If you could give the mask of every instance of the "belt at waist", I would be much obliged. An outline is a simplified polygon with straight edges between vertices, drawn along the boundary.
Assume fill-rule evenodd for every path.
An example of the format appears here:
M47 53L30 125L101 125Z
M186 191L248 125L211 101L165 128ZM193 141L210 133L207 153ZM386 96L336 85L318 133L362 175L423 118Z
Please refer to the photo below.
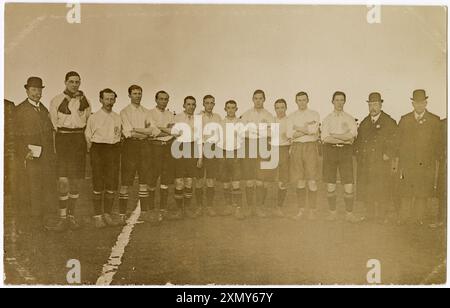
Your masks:
M149 143L153 145L157 145L161 146L168 145L172 144L173 140L174 139L172 139L168 141L156 140L149 140Z
M349 147L353 145L351 144L337 144L325 143L326 146L338 148Z
M84 133L85 127L81 128L72 128L58 127L57 129L57 133Z

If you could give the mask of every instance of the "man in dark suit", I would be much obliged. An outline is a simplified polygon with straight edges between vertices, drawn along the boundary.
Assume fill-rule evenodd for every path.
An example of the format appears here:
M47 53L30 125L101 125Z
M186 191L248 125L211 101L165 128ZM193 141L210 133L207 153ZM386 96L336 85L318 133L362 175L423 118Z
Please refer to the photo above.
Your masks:
M397 123L389 115L382 111L383 100L380 93L374 92L369 95L368 104L370 113L361 123L358 129L358 136L355 143L355 151L357 158L357 195L359 200L365 203L367 211L367 217L370 221L373 219L382 223L386 222L387 206L390 201L390 196L392 163L395 156L395 136L397 128Z
M433 196L437 161L439 154L438 145L440 137L441 125L439 117L431 113L426 109L428 101L425 90L420 89L413 92L412 104L414 108L414 111L402 117L399 124L397 145L398 149L400 178L401 178L399 187L401 196L403 197L400 213L400 223L410 222L412 220L420 225L423 225L425 210L428 199Z
M55 160L53 138L53 126L47 108L40 102L43 86L41 77L30 77L25 87L28 98L16 107L14 114L14 125L16 152L16 159L20 169L19 190L20 188L22 218L38 218L42 224L46 229L44 218L50 213L52 201L52 193L54 193L56 188L53 165ZM25 224L29 225L28 220Z

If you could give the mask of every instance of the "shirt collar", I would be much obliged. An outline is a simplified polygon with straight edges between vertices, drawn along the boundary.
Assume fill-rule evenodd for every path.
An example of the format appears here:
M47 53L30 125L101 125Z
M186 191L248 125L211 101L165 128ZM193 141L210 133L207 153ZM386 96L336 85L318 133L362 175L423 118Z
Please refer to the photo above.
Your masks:
M376 116L374 117L371 116L371 118L373 122L377 122L381 115L381 113Z
M344 111L338 111L334 110L333 113L335 116L343 116L344 115Z
M415 110L414 113L416 119L420 119L423 118L426 113L426 112L425 110L422 114L418 114Z
M28 98L28 102L34 107L35 107L39 108L40 106L40 102L37 102L37 103Z

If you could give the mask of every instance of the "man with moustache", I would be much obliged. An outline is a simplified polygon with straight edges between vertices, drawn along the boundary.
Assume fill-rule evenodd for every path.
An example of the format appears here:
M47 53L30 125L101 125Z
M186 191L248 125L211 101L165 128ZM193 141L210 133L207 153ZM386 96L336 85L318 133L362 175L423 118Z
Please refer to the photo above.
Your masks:
M59 209L60 219L56 229L61 232L70 228L72 230L78 230L80 226L75 218L75 210L77 201L79 197L79 190L80 182L85 176L86 154L86 143L84 135L84 130L88 119L91 113L91 107L89 102L82 91L80 90L81 78L77 72L71 71L65 75L65 88L64 92L58 95L51 100L50 107L50 114L53 125L56 131L55 140L55 147L57 156L59 196Z
M121 153L121 185L119 193L119 211L121 224L125 224L127 207L129 197L128 188L133 185L136 173L138 174L139 182L139 189L138 193L141 210L141 216L144 221L153 222L157 220L154 211L154 191L149 193L147 182L150 173L151 157L151 152L150 145L147 140L149 136L155 136L160 133L153 124L149 116L149 110L141 105L142 95L142 87L135 85L131 85L128 89L130 104L121 110L120 114L122 125L122 133L125 138L123 142ZM148 134L141 131L148 128Z
M324 144L323 153L323 180L327 184L329 211L328 221L335 221L337 218L336 195L337 172L339 171L341 183L344 185L344 199L346 211L346 222L355 223L362 221L353 214L354 201L353 188L354 184L353 155L353 143L357 136L357 127L355 119L343 110L346 102L346 93L337 90L333 95L332 100L334 107L334 111L325 118L322 125L322 133L321 137Z
M14 134L16 159L20 168L19 175L19 193L21 200L22 218L38 217L42 226L47 230L51 229L45 225L44 219L49 211L49 204L53 203L51 199L55 188L54 165L55 157L54 152L53 131L53 126L50 117L49 112L40 100L42 96L42 90L44 86L41 78L37 77L29 77L25 86L27 98L15 108L14 115ZM34 225L28 222L27 225ZM26 222L21 221L22 225Z
M386 223L387 215L387 207L391 201L392 173L395 156L395 137L398 123L382 110L383 100L379 92L374 92L369 94L368 102L369 114L361 123L358 129L358 135L354 145L354 149L357 159L358 164L357 173L357 179L358 199L365 203L367 211L367 218L381 223Z
M246 155L243 161L243 179L246 180L246 194L247 204L251 215L255 215L260 218L267 217L264 204L265 205L269 183L268 173L269 175L271 170L263 170L261 167L262 158L261 158L259 145L261 141L269 146L269 133L270 125L275 122L273 115L263 107L266 99L264 91L260 90L255 90L252 98L254 106L241 116L241 122L249 128L245 137L245 145ZM267 125L267 131L260 132L259 127L260 124ZM256 151L256 157L250 154ZM255 191L256 193L256 203L255 200Z
M401 178L399 187L402 200L399 223L416 223L423 226L424 220L425 208L428 200L433 194L437 162L439 158L439 141L441 129L440 118L427 110L428 98L424 89L418 89L413 91L412 103L414 111L403 116L399 122L397 144L399 163L400 178Z
M93 191L94 221L96 228L100 229L109 226L116 226L122 224L124 221L115 221L112 216L113 203L118 186L120 159L121 121L120 115L113 111L113 105L116 103L117 94L112 90L108 88L99 92L99 98L102 108L91 116L88 120L85 132L88 150L91 156Z
M318 146L320 119L319 113L308 108L309 102L309 98L307 92L301 91L296 94L296 103L299 109L289 116L289 123L287 135L292 141L290 164L290 169L291 181L296 184L296 190L298 211L297 215L292 218L299 220L306 217L310 220L315 220L317 212L317 193L318 187L317 182L319 178L319 157ZM306 212L306 197L308 196L309 213Z

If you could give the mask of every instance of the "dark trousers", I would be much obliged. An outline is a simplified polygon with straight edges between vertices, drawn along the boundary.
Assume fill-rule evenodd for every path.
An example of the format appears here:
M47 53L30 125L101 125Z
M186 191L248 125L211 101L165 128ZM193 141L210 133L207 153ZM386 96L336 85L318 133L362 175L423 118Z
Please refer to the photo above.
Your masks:
M112 191L116 191L118 187L118 183L120 159L120 149L119 144L107 144L93 143L90 153L91 155L92 177L93 183L93 190L97 192L101 192L105 190Z

